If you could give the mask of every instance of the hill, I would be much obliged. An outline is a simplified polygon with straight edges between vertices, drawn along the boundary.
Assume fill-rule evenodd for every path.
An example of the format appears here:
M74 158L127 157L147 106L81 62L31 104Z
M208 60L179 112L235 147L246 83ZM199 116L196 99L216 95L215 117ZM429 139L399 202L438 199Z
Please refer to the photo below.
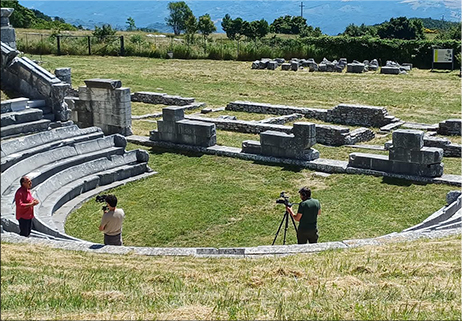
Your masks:
M317 1L303 2L303 15L311 26L320 27L323 33L333 35L343 32L348 25L352 23L359 25L363 23L367 25L372 25L386 21L393 17L403 16L410 17L427 17L440 20L443 15L447 21L460 21L461 11L460 3L446 2L423 2L411 0L403 1L338 1ZM145 27L155 23L158 30L171 32L170 28L163 29L158 24L165 25L165 19L169 13L167 7L168 1L30 1L20 0L20 3L29 8L39 10L51 16L58 16L63 18L69 23L92 29L97 25L108 23L117 28L125 29L127 18L132 17L135 21L137 27ZM225 14L229 13L233 19L240 17L248 21L259 20L263 18L270 23L280 16L287 15L297 16L301 14L301 1L271 1L260 0L256 1L186 1L196 16L209 13L216 26L218 32L222 32L221 21Z
M3 8L13 8L14 11L9 20L12 25L16 28L25 28L46 29L69 30L76 30L78 29L70 24L66 23L64 19L57 16L53 18L36 9L30 9L26 7L21 5L17 0L5 0L0 2Z

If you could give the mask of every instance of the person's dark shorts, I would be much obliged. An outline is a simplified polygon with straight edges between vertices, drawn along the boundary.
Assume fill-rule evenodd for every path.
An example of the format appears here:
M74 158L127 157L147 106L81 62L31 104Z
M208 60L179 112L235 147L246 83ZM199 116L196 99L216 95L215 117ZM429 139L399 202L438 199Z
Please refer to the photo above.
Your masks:
M116 235L110 235L104 234L104 244L107 245L123 246L122 239L122 234L120 233Z
M298 244L307 244L308 242L311 243L317 243L318 239L318 231L317 229L309 230L304 230L298 229L297 236Z

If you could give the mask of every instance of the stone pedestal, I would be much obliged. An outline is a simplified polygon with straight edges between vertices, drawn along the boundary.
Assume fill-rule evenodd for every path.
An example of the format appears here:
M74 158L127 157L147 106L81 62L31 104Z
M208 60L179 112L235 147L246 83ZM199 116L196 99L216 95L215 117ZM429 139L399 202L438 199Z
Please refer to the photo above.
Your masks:
M5 43L9 46L14 49L16 49L15 31L13 27L10 25L9 18L13 12L15 10L12 8L1 8L1 42Z

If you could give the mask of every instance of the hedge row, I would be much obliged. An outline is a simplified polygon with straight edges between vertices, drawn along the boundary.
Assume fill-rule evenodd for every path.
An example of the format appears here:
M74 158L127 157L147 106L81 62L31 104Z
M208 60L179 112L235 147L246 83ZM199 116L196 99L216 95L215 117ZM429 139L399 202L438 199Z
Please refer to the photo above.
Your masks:
M360 37L356 38L339 36L334 37L325 36L291 39L282 39L277 37L265 38L258 42L232 41L209 42L205 51L202 44L187 45L183 43L177 43L166 46L156 46L147 42L136 45L126 41L124 55L129 56L140 56L160 58L168 58L168 52L173 53L173 57L179 59L203 59L251 61L264 58L313 58L319 63L324 57L330 60L346 58L348 62L378 59L381 65L385 65L386 61L390 60L400 63L412 63L416 68L427 69L432 68L433 49L453 49L455 54L454 67L460 69L461 41L451 40L412 40L382 39L367 37ZM18 38L18 49L26 53L57 54L56 40L53 36L38 42L26 42ZM88 51L85 39L71 39L61 42L61 54L76 55L85 55ZM120 44L118 38L112 42L96 43L92 36L92 54L99 55L121 55Z
M298 48L300 52L306 51L308 53L312 52L314 60L319 61L325 57L330 60L343 58L347 58L348 61L357 60L359 61L377 59L384 65L388 59L399 63L408 62L419 68L427 69L432 67L433 49L453 49L455 57L455 68L460 68L461 41L453 40L411 40L389 39L382 39L367 37L360 37L356 38L348 37L326 37L294 39L281 39L277 38L265 40L265 43L273 47L277 47L290 49Z

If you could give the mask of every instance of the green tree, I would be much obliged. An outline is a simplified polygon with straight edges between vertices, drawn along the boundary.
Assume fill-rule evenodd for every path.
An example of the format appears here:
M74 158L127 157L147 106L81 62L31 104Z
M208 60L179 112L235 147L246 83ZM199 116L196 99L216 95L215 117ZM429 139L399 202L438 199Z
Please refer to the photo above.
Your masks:
M108 42L114 40L114 37L116 33L116 30L112 28L113 27L109 24L104 24L101 28L97 26L95 26L95 30L93 32L93 36L97 38L100 41Z
M423 24L420 19L410 20L405 17L399 17L397 18L391 18L389 22L385 22L377 27L377 33L380 38L403 39L409 40L412 39L424 39Z
M229 39L231 39L233 38L232 29L232 24L233 20L231 18L229 14L226 14L222 20L221 27L222 25L222 30L225 31L226 34Z
M204 38L204 42L206 42L207 38L209 35L217 30L209 14L205 14L205 15L199 17L198 26L198 31L202 34Z
M293 16L287 15L283 17L282 16L274 20L270 27L271 32L283 34L300 34L307 26L307 21L305 18L298 16Z
M443 30L439 32L439 33L436 37L436 39L443 40L449 40L449 39L461 41L461 24L459 21L458 25L454 26L447 30Z
M135 21L132 17L128 17L126 23L127 25L126 30L129 31L133 31L137 30L136 26L135 25Z
M270 31L274 33L283 34L290 34L291 32L291 15L287 15L283 17L282 16L274 20L272 24L270 26Z
M366 26L364 23L359 26L352 24L348 25L342 35L348 36L351 37L357 37L369 35L370 36L376 36L377 34L377 29L373 26Z
M194 42L194 34L197 32L198 28L198 23L196 17L193 15L191 15L187 17L185 23L185 28L186 40L188 44L190 44Z
M251 24L254 30L256 38L258 38L260 39L265 37L269 32L269 26L268 22L264 19L259 20L253 21L252 20Z
M170 12L170 16L166 18L167 25L172 27L175 35L180 35L182 31L186 30L186 22L190 16L194 15L191 10L187 4L183 1L180 2L171 2L167 5Z

